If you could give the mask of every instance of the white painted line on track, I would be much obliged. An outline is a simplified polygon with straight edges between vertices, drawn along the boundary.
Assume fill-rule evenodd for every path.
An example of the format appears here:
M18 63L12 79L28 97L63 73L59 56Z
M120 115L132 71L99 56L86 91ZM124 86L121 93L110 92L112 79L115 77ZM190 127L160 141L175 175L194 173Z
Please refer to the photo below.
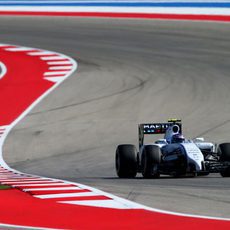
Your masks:
M62 80L63 82L63 77L65 76L64 74L62 78L62 76L60 77L61 76L57 77L52 76L54 77L46 77L43 79L45 79L52 82L57 83L61 82Z
M46 57L42 57L39 59L47 61L46 60L48 61L49 60L65 60L67 59L61 56L48 56Z
M78 197L85 197L96 196L100 196L100 194L96 194L92 192L81 192L79 193L65 193L44 195L36 195L33 197L44 199L60 198Z
M7 48L4 50L9 51L15 52L22 51L24 52L25 51L30 51L35 50L33 48L21 47L14 47L12 48Z
M76 205L90 206L97 207L110 208L123 209L130 209L130 206L127 206L123 203L119 203L113 200L86 200L84 201L59 201L59 203L71 204Z
M69 72L65 70L66 71L57 71L45 72L44 75L45 76L60 75L61 74L65 75Z
M11 45L4 44L0 44L1 49L3 47L7 47Z
M24 184L26 185L19 184L15 184L11 186L18 187L22 186L25 187L31 187L44 186L48 186L46 187L50 186L53 187L51 186L62 185L69 185L67 184L66 184L62 182L63 183L57 183L43 184Z
M84 13L115 13L113 12L120 13L136 13L159 14L164 14L195 15L223 15L221 16L227 15L225 16L230 15L230 9L228 8L203 7L199 8L193 7L96 7L72 6L70 7L66 6L63 10L63 6L51 6L41 7L37 6L36 8L32 6L19 6L15 7L11 6L4 6L4 8L0 8L2 12L7 11L21 12L19 11L28 12L64 12L75 13L79 12Z
M53 55L53 52L47 51L39 51L35 52L31 52L27 53L28 55L33 56L42 56L45 55L43 56L48 55Z
M7 69L3 62L0 62L0 68L1 70L0 75L0 79L2 79L5 75L7 73Z
M47 62L48 65L60 65L67 64L71 65L72 63L69 61L54 61L50 62Z
M72 66L52 66L48 68L50 69L48 70L71 70Z
M0 183L11 182L17 182L26 181L30 182L31 181L32 182L36 180L32 179L22 179L18 178L17 180L15 179L0 179Z
M47 183L48 185L48 182L51 186L53 183L56 183L54 182L51 183L50 181L46 181L42 180L44 181L27 181L19 182L21 181L13 182L4 182L4 184L15 185L23 185L30 184L34 184L39 183L37 184Z
M35 189L37 188L33 189L24 189L22 190L27 192L28 191L54 191L59 190L57 191L62 190L83 190L79 187L75 187L71 186L69 187L62 187L48 188L39 188Z
M1 181L7 181L18 180L16 181L21 180L28 180L26 179L30 180L33 179L29 177L25 177L19 176L21 177L14 177L16 176L9 178L5 178L5 179L0 177Z

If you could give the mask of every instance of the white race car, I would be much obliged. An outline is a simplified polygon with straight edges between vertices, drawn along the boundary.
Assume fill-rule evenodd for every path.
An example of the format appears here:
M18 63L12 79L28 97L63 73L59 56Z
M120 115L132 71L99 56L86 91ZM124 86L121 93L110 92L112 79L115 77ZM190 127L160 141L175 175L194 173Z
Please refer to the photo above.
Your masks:
M117 175L121 178L131 178L135 177L137 173L142 173L144 178L158 178L161 174L170 175L175 177L188 175L192 176L201 175L207 175L210 173L219 173L224 177L230 177L230 143L224 143L217 145L210 142L205 142L203 138L197 138L193 140L188 140L183 137L181 120L175 119L171 119L166 123L139 124L139 151L137 152L135 145L127 144L119 145L116 150L116 159L115 159ZM164 134L164 139L160 139L151 144L144 144L144 136L152 134Z

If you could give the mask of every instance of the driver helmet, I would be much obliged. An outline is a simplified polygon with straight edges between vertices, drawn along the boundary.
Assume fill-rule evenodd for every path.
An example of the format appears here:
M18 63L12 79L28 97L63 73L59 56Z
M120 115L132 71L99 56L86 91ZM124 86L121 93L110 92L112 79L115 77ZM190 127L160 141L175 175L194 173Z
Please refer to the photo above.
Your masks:
M183 135L178 133L179 134L174 134L172 137L171 143L182 143L186 140L185 139Z

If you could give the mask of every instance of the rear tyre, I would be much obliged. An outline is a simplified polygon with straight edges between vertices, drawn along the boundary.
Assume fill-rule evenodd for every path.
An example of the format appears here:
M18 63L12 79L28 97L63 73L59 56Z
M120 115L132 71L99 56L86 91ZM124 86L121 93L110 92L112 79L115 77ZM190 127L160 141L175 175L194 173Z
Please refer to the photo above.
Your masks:
M223 143L219 145L220 161L223 162L230 162L230 143ZM224 171L220 172L220 173L222 177L230 177L230 167L227 167Z
M158 146L154 146L148 145L150 146L145 146L142 157L142 174L144 178L159 178L160 175L159 170L159 165L161 161L161 151L159 147Z
M136 176L137 172L137 151L135 146L133 145L119 145L116 150L116 157L115 162L116 170L118 177L123 178L133 178Z

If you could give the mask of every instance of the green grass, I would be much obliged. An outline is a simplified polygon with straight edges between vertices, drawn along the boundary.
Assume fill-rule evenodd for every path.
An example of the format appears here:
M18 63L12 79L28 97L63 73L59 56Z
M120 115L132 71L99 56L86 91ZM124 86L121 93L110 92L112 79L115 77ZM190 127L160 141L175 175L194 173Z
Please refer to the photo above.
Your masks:
M11 188L11 187L7 185L0 185L0 190L12 189Z

